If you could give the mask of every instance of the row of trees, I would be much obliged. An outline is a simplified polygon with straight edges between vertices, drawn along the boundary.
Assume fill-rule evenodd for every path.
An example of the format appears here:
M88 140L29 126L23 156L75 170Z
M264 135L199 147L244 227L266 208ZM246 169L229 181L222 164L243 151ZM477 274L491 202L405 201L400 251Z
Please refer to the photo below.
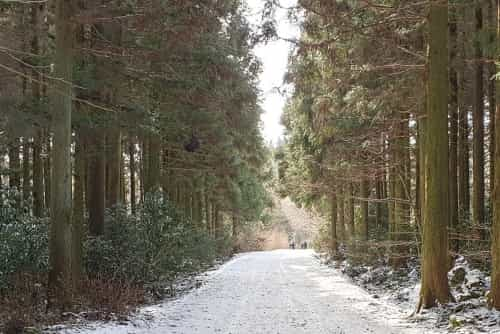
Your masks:
M286 128L286 143L275 152L279 165L280 189L283 195L290 195L299 203L331 211L330 250L337 255L339 243L347 245L355 239L357 247L348 247L348 255L356 257L360 250L386 248L389 262L397 268L417 251L421 252L422 268L421 306L428 308L451 299L447 275L452 254L463 253L483 259L492 252L492 288L490 297L493 307L500 308L499 192L500 187L499 148L500 132L495 125L500 101L496 81L499 35L498 1L494 0L439 1L336 1L300 0L295 11L303 16L301 36L291 57L287 80L295 86L282 120Z
M70 289L82 281L82 242L87 234L93 237L101 236L105 229L105 209L124 205L132 215L149 193L159 191L187 217L215 238L222 238L226 232L224 221L231 219L233 237L242 222L259 220L268 200L262 183L265 177L262 167L267 155L259 130L260 113L256 83L261 66L251 51L258 38L251 30L244 16L246 8L240 0L208 1L128 1L59 0L51 2L0 2L0 185L19 190L17 206L34 216L50 218L49 284L54 302L67 301Z

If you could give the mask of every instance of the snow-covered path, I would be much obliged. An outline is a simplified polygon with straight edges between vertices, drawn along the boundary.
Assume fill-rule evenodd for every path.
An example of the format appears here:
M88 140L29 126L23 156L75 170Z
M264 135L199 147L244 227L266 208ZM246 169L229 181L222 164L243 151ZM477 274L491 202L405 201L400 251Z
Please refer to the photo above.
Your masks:
M142 319L126 325L106 324L82 331L90 333L107 333L210 334L214 333L231 334L290 334L299 333L322 334L354 334L369 333L380 334L431 333L404 321L405 314L400 313L398 309L373 298L363 290L351 283L338 272L320 264L311 250L279 250L277 251L248 253L240 255L212 274L201 288L190 293L179 299L144 309L138 319Z

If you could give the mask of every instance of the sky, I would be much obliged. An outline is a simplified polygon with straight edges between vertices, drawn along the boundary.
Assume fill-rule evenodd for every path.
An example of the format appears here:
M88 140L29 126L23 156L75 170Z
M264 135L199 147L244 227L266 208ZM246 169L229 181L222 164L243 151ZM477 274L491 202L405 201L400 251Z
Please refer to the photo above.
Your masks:
M286 101L286 97L281 95L275 88L282 86L284 74L286 73L289 52L293 46L290 43L283 40L277 40L269 43L257 46L255 53L261 60L263 64L263 71L260 77L260 83L259 87L262 92L262 106L264 113L261 118L262 122L262 131L266 142L276 143L283 134L283 128L280 123L280 118ZM276 19L278 23L278 36L285 38L297 38L299 34L299 28L287 20L287 11L284 9L278 9ZM261 17L260 12L264 4L264 0L247 0L250 11L249 21L255 25L259 24ZM281 0L280 2L283 7L291 7L296 4L296 0Z

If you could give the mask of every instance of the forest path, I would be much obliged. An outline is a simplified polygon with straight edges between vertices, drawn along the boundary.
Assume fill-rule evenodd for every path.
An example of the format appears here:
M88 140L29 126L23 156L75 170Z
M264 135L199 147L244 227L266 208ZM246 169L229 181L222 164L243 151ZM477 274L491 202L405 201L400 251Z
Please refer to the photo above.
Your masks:
M396 308L370 296L367 292L354 285L337 271L320 264L313 251L307 250L279 250L275 251L247 253L239 255L211 275L203 286L179 299L144 309L139 316L142 320L124 326L107 324L90 331L88 333L107 333L210 334L214 333L231 334L289 334L300 333L323 334L359 334L363 333L382 334L430 333L430 331L416 328L403 320L405 315Z

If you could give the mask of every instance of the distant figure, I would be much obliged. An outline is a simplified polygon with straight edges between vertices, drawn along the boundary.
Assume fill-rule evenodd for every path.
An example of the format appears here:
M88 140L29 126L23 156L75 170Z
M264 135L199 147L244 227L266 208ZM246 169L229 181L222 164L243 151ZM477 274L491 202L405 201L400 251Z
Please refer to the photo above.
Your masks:
M307 249L308 247L307 241L305 241L301 244L301 248L303 249Z
M290 245L291 250L292 249L295 249L295 244L293 241Z

